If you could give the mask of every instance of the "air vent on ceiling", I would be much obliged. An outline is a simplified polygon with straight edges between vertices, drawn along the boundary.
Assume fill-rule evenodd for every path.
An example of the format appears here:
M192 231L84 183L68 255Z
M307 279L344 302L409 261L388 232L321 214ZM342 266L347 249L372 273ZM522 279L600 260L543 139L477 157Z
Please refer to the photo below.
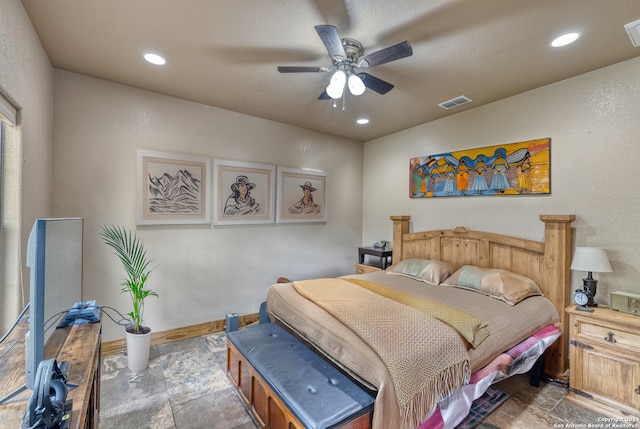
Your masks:
M463 95L462 95L452 99L438 104L438 106L444 109L449 109L468 103L472 101L471 99Z
M632 22L625 25L625 28L631 40L634 47L639 47L640 45L640 20L639 20Z

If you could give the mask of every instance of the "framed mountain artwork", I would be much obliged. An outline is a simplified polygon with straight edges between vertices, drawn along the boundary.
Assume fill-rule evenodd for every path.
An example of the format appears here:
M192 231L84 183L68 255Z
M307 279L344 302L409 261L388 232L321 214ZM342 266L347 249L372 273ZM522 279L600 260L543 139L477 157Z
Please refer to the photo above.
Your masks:
M154 224L210 224L210 158L206 156L200 156L160 152L145 150L137 150L137 224L143 225Z

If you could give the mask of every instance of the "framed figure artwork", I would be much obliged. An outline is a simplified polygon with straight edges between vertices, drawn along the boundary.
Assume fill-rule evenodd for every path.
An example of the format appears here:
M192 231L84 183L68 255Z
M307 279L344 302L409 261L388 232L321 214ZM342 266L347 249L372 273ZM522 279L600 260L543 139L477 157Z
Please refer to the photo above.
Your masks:
M410 160L409 183L409 198L458 197L463 196L467 197L489 195L496 196L550 194L551 187L550 174L551 169L550 156L550 137L533 140L476 148L412 158Z
M283 167L278 167L278 189L277 222L282 223L307 222L327 222L327 174L321 171L298 169Z
M215 159L214 164L214 225L265 224L274 222L275 204L275 165Z
M210 224L210 158L206 156L170 153L146 150L137 150L137 224L143 225L158 224Z

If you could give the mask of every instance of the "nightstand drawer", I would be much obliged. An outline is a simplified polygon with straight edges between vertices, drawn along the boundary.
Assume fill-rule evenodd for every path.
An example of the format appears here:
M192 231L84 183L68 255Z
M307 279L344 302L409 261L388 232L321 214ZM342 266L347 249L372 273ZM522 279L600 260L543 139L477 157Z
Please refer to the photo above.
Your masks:
M577 331L577 336L581 339L586 339L597 342L599 344L627 349L635 351L640 351L640 334L627 332L613 327L597 325L589 322L578 321Z

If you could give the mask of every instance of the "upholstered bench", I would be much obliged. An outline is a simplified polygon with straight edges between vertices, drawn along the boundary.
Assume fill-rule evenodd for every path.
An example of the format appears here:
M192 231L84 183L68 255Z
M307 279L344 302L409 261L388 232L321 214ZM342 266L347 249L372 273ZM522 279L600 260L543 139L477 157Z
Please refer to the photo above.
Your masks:
M227 333L228 352L227 357L227 372L232 383L261 428L282 429L369 429L374 400L372 396L281 327L274 323L265 323L236 331Z

